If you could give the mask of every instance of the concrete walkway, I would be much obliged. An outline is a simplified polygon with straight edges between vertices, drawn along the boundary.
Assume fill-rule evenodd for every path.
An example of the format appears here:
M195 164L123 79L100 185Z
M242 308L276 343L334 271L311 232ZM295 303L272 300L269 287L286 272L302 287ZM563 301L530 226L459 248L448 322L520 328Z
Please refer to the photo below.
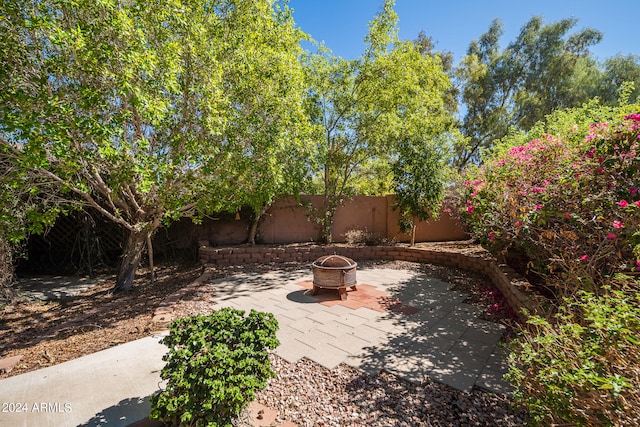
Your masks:
M161 336L153 336L131 342L57 365L0 380L0 427L52 427L127 426L148 416L150 409L149 397L160 388L160 371L164 365L162 357L167 351L167 347L160 343Z
M33 297L42 300L54 300L70 298L110 278L106 276L100 276L95 278L78 276L39 276L31 277L19 278L15 287L20 291L24 292Z
M450 290L451 285L412 271L371 268L357 271L358 291L349 292L347 301L340 301L335 291L324 291L314 298L308 292L312 275L308 268L293 272L276 271L260 275L248 273L210 281L220 307L233 307L246 310L253 309L273 312L281 325L278 334L281 344L274 352L291 363L306 357L328 368L345 363L373 374L383 369L413 382L421 382L428 378L447 384L459 390L468 391L475 385L497 392L509 392L509 386L501 380L506 368L497 346L504 329L501 325L478 319L476 308L463 303L465 295ZM0 380L0 427L41 426L61 427L84 426L127 426L146 417L150 411L149 397L161 388L160 373L167 348L160 343L161 336L152 336L40 370Z

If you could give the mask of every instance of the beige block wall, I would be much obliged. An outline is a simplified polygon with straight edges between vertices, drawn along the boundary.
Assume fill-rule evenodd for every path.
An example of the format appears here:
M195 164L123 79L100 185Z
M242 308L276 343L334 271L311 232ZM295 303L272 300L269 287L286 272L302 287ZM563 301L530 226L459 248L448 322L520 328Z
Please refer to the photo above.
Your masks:
M345 242L345 232L354 229L362 229L404 242L410 241L410 236L401 233L398 224L399 211L393 210L394 196L390 195L385 197L371 196L356 196L339 207L336 213L333 228L333 242ZM307 210L297 204L293 198L285 198L275 202L267 214L260 227L260 240L265 243L272 244L317 241L320 237L320 228L310 220ZM419 222L416 232L416 241L445 241L465 239L469 237L456 221L448 214L443 212L437 221ZM322 205L322 196L303 196L303 200L310 202L315 208Z
M394 238L399 242L409 242L410 236L400 233L398 225L398 212L393 210L394 196L377 197L373 196L356 196L339 207L336 213L333 230L333 239L335 243L345 242L345 232L354 229L363 229L390 238ZM245 210L240 213L240 219L236 219L235 214L220 214L204 219L201 224L194 224L186 218L176 223L164 232L158 234L155 239L173 243L175 248L187 248L202 240L209 241L211 245L231 245L245 243L248 233L251 213ZM261 221L258 232L258 242L268 244L302 243L320 241L320 228L312 219L309 211L298 203L294 197L286 197L275 201ZM454 219L443 212L438 221L419 223L416 234L416 242L462 240L469 237ZM302 201L318 208L322 203L322 196L303 196Z

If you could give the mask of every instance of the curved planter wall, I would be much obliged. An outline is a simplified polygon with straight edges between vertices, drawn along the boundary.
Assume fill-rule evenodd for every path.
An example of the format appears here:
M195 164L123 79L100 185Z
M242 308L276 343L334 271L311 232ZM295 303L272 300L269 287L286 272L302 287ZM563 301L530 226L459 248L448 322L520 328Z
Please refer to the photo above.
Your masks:
M357 260L395 260L434 264L470 270L484 275L504 294L511 307L519 313L524 307L532 313L538 312L539 303L532 293L528 291L530 284L519 276L509 267L503 264L498 264L494 258L487 253L479 254L469 254L412 247L392 246L370 246L360 247L332 245L269 247L264 246L219 248L209 247L207 241L199 241L199 257L202 262L222 266L245 264L259 264L293 262L311 262L323 255L334 254L340 255Z

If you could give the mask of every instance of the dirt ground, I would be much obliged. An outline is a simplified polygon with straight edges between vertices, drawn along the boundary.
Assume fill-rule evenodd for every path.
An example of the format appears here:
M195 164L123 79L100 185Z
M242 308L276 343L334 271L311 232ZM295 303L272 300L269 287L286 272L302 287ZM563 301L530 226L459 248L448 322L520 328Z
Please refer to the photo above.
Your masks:
M155 326L151 321L156 307L168 296L195 280L202 272L202 266L187 267L176 265L166 265L156 269L157 280L151 285L146 271L140 270L131 292L113 294L114 280L107 280L72 298L55 301L44 301L22 298L15 302L0 308L0 358L22 355L22 359L7 376L11 376L53 365L149 335Z

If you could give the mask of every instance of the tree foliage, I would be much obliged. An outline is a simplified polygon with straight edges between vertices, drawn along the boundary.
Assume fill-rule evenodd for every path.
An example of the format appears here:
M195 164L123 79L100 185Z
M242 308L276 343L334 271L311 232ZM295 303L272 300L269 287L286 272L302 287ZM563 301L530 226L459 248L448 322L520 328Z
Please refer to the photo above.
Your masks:
M302 52L300 40L307 37L299 29L295 29L289 9L280 7L274 12L277 19L266 19L251 35L252 43L249 47L243 42L233 49L241 59L241 63L227 72L225 78L232 107L231 114L225 133L225 138L243 148L234 152L233 159L234 168L226 182L229 194L234 194L234 205L250 207L253 212L252 224L248 238L249 243L255 243L258 221L277 196L298 194L309 178L308 163L310 148L307 141L310 136L311 128L305 108L305 84L303 68L300 59ZM251 27L255 16L250 14L243 17L246 22L237 28L239 35Z
M601 40L602 34L596 30L588 28L571 33L578 20L566 19L545 25L540 17L534 17L522 27L519 36L502 51L498 42L503 33L501 21L494 20L488 31L470 44L468 51L457 70L457 75L461 88L461 96L467 110L462 122L462 131L466 138L466 145L459 147L456 162L460 169L469 163L479 162L482 150L490 149L495 141L505 136L511 127L527 130L555 110L570 107L577 107L598 95L606 103L615 103L618 98L617 91L622 79L629 81L636 80L640 65L635 57L619 57L608 59L603 68L590 54L589 49Z
M0 135L5 159L21 169L58 185L60 193L77 198L131 231L116 280L118 289L130 288L141 254L154 231L163 223L182 216L197 216L208 210L232 210L257 193L267 201L273 188L255 187L251 177L256 168L246 168L248 157L265 171L264 181L271 180L286 140L300 144L294 135L302 101L298 76L288 74L295 67L301 34L295 29L285 6L277 7L272 1L222 0L207 2L196 0L142 2L113 0L68 2L56 0L30 1L3 0L0 27L0 62L7 65L0 70L4 84L0 92Z
M450 82L442 67L441 61L436 56L422 55L415 43L399 40L397 33L397 16L393 10L394 1L385 1L381 10L370 23L364 53L359 59L348 61L335 56L322 49L308 57L307 64L309 80L311 84L310 109L316 129L317 162L322 180L324 203L317 216L325 241L331 241L331 230L335 211L345 197L349 196L356 171L368 162L379 165L390 164L390 160L397 152L396 142L407 133L415 134L419 128L435 134L443 128L442 123L448 122L444 98Z
M399 224L402 232L411 234L411 245L415 245L415 233L417 220L423 221L438 218L441 203L444 197L447 178L448 162L450 153L442 148L450 146L448 144L444 144L437 138L424 133L414 140L409 136L398 141L398 156L393 166L396 206L400 211Z
M21 170L11 163L7 157L0 154L0 302L6 295L10 300L14 293L10 287L14 280L14 265L22 243L29 235L42 233L48 227L52 225L56 218L70 208L69 201L59 196L56 186L49 182L35 180L36 177ZM0 145L0 153L6 152L8 146Z

